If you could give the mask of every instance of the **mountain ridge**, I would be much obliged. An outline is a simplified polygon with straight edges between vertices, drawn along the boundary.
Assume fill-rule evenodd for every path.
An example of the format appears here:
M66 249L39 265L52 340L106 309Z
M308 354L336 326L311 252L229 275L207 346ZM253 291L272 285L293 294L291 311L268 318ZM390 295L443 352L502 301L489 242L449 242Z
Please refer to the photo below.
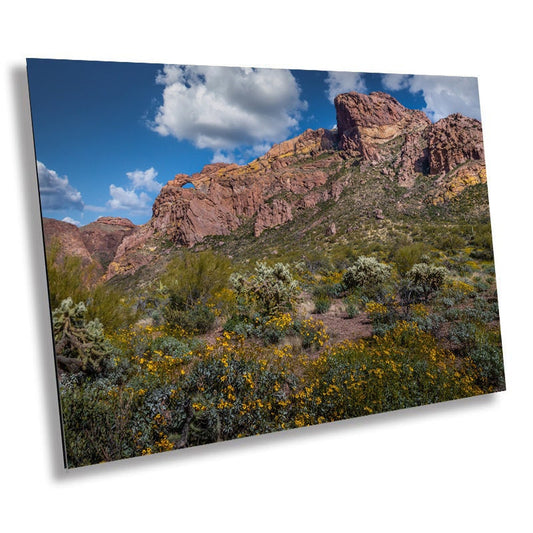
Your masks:
M150 221L141 226L116 223L122 230L112 232L112 238L105 235L113 224L111 216L89 231L83 226L79 231L91 245L86 248L92 259L102 266L107 280L119 274L133 273L153 260L163 242L179 247L191 247L202 243L207 237L228 236L244 225L252 224L252 235L257 238L266 230L284 225L323 202L337 202L347 187L363 172L406 190L403 203L407 202L418 178L424 177L431 180L431 188L423 200L429 205L445 204L469 187L486 181L481 122L458 114L453 114L434 123L421 111L406 108L390 95L380 92L367 95L353 92L338 95L335 99L337 130L307 130L295 137L275 145L262 156L245 165L215 163L207 165L199 172L191 175L178 174L163 187L154 202ZM73 240L75 231L69 228L67 232Z

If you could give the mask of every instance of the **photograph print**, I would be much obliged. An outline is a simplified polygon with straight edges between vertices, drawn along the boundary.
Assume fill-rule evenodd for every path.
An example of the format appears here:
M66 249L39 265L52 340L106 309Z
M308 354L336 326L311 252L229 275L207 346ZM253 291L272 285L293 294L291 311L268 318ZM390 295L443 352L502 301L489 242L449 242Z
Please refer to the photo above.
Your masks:
M79 467L503 391L505 384L477 78L463 77L36 59L27 59L27 67L54 349L49 358L56 370L66 468Z

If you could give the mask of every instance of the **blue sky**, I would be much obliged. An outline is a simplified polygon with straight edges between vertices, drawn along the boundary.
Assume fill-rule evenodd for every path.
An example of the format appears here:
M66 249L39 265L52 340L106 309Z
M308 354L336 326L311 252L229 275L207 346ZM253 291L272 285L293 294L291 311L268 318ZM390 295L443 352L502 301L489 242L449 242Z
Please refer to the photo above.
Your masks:
M246 163L264 153L273 144L294 136L309 128L335 127L335 111L332 101L336 94L354 90L366 93L381 90L391 94L407 107L424 110L434 121L456 112L480 119L477 79L449 77L216 67L186 67L173 65L29 59L27 63L33 126L43 215L84 225L102 216L124 216L139 224L147 222L151 215L151 206L161 187L178 173L190 174L200 171L205 164L220 161Z

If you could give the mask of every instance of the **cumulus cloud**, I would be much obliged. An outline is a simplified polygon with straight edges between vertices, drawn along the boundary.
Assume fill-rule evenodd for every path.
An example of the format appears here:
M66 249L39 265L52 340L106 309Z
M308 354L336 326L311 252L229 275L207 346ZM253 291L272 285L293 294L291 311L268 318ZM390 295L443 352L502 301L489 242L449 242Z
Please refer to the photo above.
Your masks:
M220 150L216 150L211 160L211 163L235 163L235 158L233 154L225 151Z
M136 169L135 171L129 172L126 173L127 177L131 180L133 189L144 189L151 192L159 192L163 185L155 180L158 174L158 172L152 167L144 171Z
M150 201L150 197L145 192L137 193L133 190L127 190L122 187L118 187L113 184L111 184L109 189L111 198L107 203L108 207L114 210L128 210L132 212L142 212L148 210Z
M63 222L66 222L74 225L79 227L81 224L81 222L73 219L72 218L67 216L62 219Z
M71 186L67 176L60 177L55 170L49 169L41 162L37 160L37 168L42 208L51 210L72 209L83 210L84 206L81 193Z
M215 158L230 157L227 152L239 148L283 141L298 124L301 111L307 108L307 103L300 98L300 89L295 78L289 70L166 65L157 77L156 82L163 86L163 103L159 108L151 125L152 129L163 136L171 135L180 140L189 140L198 148L210 148L216 153Z
M477 119L481 118L479 102L477 79L465 77L431 76L416 75L410 76L389 74L383 76L382 81L386 89L393 90L408 89L412 94L421 93L426 103L424 110L431 120L436 121L453 113L459 113Z
M363 93L367 92L367 88L362 74L349 72L329 72L325 80L328 87L326 92L330 101L333 102L335 97L339 94L349 92L355 91Z
M387 74L382 76L382 82L385 88L391 90L395 91L407 88L409 87L409 81L412 76L407 75Z
M130 181L132 185L128 188L121 187L111 183L109 190L111 198L106 204L107 208L114 210L127 210L136 214L143 214L149 212L152 202L152 198L144 191L153 192L159 192L163 185L155 180L159 173L152 167L146 170L141 170L137 169L130 172L126 172L126 176ZM102 208L95 206L86 206L86 209L97 212L102 211Z

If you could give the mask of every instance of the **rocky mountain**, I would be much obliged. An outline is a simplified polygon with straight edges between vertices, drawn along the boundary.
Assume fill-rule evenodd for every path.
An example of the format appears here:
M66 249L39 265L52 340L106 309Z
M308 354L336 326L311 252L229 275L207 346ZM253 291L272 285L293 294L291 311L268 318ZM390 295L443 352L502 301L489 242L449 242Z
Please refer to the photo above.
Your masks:
M98 274L102 275L106 273L110 262L114 259L118 248L123 239L134 231L138 227L128 219L116 217L101 217L86 226L78 227L69 223L49 218L43 217L43 226L46 250L51 249L56 242L59 247L59 260L66 256L73 256L80 257L84 265L93 264Z
M66 256L73 256L80 257L85 265L93 262L93 259L84 242L80 230L76 225L50 218L43 217L43 229L46 249L49 250L57 243L58 247L59 260Z
M96 260L106 269L114 258L118 248L124 238L132 233L136 227L129 219L113 217L100 217L94 222L80 228L81 237L89 253Z
M218 163L207 165L198 173L192 175L178 174L162 188L154 203L151 221L141 227L123 219L104 218L79 230L73 226L66 231L70 248L106 267L108 279L118 274L132 273L153 260L154 253L164 245L192 247L212 236L229 236L244 227L250 227L250 237L258 238L268 229L284 225L324 202L337 202L346 189L370 179L386 181L383 190L391 187L404 190L402 201L394 200L395 209L399 209L416 195L417 179L431 180L431 186L424 194L423 202L428 205L444 205L469 187L486 181L481 123L477 120L454 114L433 124L423 112L407 109L390 95L380 92L367 95L353 92L339 95L335 98L337 130L308 130L295 138L275 145L264 155L246 165ZM384 219L381 205L373 205L372 214L376 219ZM45 232L57 232L57 227L47 222ZM382 195L381 201L386 204L390 200Z

